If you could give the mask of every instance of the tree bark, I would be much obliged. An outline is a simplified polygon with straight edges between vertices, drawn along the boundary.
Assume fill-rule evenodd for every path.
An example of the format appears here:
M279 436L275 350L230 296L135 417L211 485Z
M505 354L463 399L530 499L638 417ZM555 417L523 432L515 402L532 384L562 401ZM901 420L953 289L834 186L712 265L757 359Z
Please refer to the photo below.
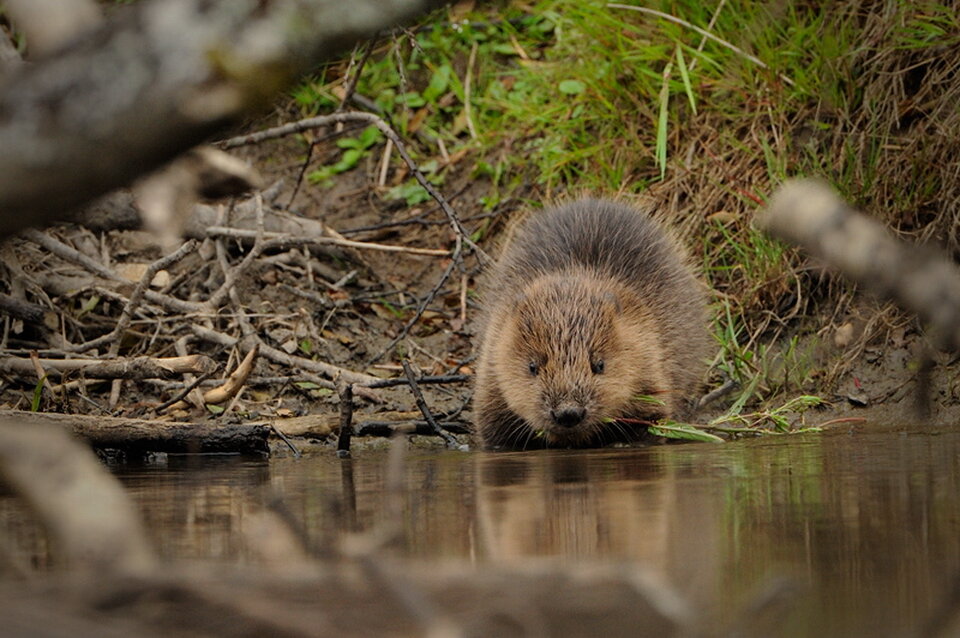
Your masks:
M0 80L0 238L28 226L47 223L156 168L265 105L302 74L360 40L441 3L436 0L296 0L265 2L255 0L166 0L141 3L115 12L111 19L35 65L21 65Z

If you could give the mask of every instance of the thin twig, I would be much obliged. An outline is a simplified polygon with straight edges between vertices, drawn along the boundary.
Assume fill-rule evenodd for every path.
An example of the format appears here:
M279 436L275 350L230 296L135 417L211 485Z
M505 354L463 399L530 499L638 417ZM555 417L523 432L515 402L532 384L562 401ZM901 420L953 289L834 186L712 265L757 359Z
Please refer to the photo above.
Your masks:
M162 414L164 410L184 399L189 393L215 374L218 370L215 368L203 374L197 378L174 397L163 402L153 409L158 414Z
M303 378L329 389L335 389L335 384L329 380L340 375L349 382L364 385L382 380L374 376L356 372L330 364L288 354L263 343L256 334L240 339L194 324L189 327L199 338L230 347L238 344L245 353L256 344L259 344L261 354L275 363L296 369L303 374ZM309 371L325 375L328 379L310 375Z
M726 0L720 0L710 19L706 29L708 31L712 30L719 16L721 11L725 4ZM697 52L700 54L703 50L708 39L703 35L697 47ZM689 72L691 72L695 69L698 58L694 57L689 66Z
M427 294L421 302L412 318L408 320L399 333L391 342L378 353L368 361L368 365L378 361L389 352L402 340L406 337L413 325L417 323L428 306L434 299L449 279L457 265L460 255L458 250L452 258L450 263L441 276L437 283Z
M607 8L630 10L653 15L680 25L693 30L705 37L735 52L764 69L769 69L768 65L756 57L727 41L687 21L672 15L657 10L644 7L614 3L608 3ZM778 74L779 78L791 86L794 86L794 82L790 78L783 74Z
M197 242L193 240L187 240L180 248L169 255L153 262L146 270L137 284L124 307L113 331L100 337L81 344L68 346L64 349L69 352L82 352L98 348L109 343L110 346L107 357L115 358L119 352L121 337L126 331L134 314L138 309L148 287L158 272L169 267L197 248Z
M65 260L78 265L95 274L107 280L128 283L128 281L120 276L111 269L83 254L64 243L42 232L32 229L22 231L21 236L39 245L52 253ZM144 295L147 300L162 306L171 311L185 313L201 312L205 310L205 306L201 303L185 301L151 290L145 290Z
M255 196L256 206L256 229L254 233L254 244L250 251L241 262L232 268L225 268L224 273L224 282L210 297L206 303L209 310L215 310L219 307L234 288L237 280L248 270L255 260L264 251L264 219L262 198L258 192Z
M448 375L422 376L414 380L418 384L437 384L460 383L466 382L472 379L472 375L456 374ZM409 384L409 380L405 378L392 378L379 380L375 382L365 384L363 386L371 389L392 387Z
M295 458L300 458L302 455L298 448L294 444L274 423L271 423L270 426L274 433L290 448L293 453Z
M30 361L34 369L34 371L38 379L38 383L41 384L43 389L47 391L51 400L56 400L56 396L49 380L49 374L40 363L39 355L35 352L31 352L30 357Z
M720 386L700 398L696 405L697 409L701 408L712 402L721 398L732 392L739 387L740 384L735 380L731 378L727 378Z
M474 125L471 112L471 90L473 69L476 61L476 56L478 49L478 42L474 41L469 55L464 85L464 113L468 129L472 139L476 140L479 137Z
M445 442L448 449L461 449L461 445L454 436L450 434L441 428L435 419L427 404L419 387L412 369L407 359L403 358L401 361L407 380L415 399L418 408L421 412L430 427L436 435L441 437Z
M450 250L442 249L432 249L391 245L357 241L339 237L296 237L283 233L268 232L263 235L271 241L266 242L264 248L269 248L277 246L306 245L334 245L352 248L374 250L388 252L398 252L431 256L450 256ZM211 226L206 229L206 234L211 237L226 237L247 239L256 237L256 231L219 226Z
M366 44L362 55L358 63L353 64L353 57L347 72L349 75L351 72L350 79L346 87L340 103L335 112L344 112L348 102L350 102L355 92L360 76L376 45L376 39L371 39Z

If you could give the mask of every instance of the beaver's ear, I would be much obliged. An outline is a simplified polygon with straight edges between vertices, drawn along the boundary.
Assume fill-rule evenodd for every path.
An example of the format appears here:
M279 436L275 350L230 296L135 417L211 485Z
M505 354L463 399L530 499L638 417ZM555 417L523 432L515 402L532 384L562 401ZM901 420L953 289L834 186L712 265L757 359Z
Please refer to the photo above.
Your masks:
M620 313L622 310L620 300L616 294L610 291L608 291L603 294L603 298L604 302L610 306L615 312Z

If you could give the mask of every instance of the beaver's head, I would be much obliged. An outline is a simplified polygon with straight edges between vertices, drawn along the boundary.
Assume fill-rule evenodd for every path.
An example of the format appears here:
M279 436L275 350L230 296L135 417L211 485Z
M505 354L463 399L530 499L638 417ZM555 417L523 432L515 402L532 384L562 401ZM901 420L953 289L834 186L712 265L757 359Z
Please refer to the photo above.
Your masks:
M500 338L495 347L495 378L508 407L524 421L511 443L519 447L533 447L540 443L553 447L574 447L631 438L631 424L616 419L625 417L636 420L661 418L670 412L661 348L654 323L635 294L610 280L582 273L542 276L529 284L506 312L506 321L500 328Z

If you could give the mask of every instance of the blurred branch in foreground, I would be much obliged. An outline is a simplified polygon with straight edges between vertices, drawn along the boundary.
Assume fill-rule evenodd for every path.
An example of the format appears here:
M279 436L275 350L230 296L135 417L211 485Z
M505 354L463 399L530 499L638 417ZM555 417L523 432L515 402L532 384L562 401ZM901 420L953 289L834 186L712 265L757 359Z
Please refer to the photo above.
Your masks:
M883 224L852 209L827 186L818 180L787 181L771 198L768 208L758 219L759 225L773 236L801 246L865 289L895 302L906 310L916 313L929 328L940 347L952 350L960 349L960 270L948 256L929 247L910 245L894 237Z

